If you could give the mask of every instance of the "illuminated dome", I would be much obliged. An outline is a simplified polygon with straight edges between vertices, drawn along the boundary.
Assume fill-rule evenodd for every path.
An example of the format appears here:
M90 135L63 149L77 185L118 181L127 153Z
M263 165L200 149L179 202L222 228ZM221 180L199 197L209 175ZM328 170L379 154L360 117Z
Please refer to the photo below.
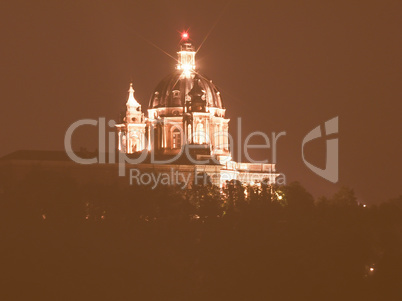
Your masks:
M149 109L154 109L166 107L184 107L186 102L189 98L188 94L194 86L194 78L198 79L198 83L204 93L206 106L220 109L224 109L220 93L215 85L203 75L197 75L194 73L184 77L181 70L177 70L163 79L157 86L151 97L149 105Z

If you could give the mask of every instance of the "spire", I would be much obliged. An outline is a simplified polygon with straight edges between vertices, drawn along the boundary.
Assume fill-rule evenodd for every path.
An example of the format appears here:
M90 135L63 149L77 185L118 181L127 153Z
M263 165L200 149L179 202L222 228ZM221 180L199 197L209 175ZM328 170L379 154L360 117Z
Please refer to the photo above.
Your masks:
M133 85L134 84L130 83L130 87L128 91L129 93L129 95L126 105L132 107L138 107L141 105L135 100L134 96L134 92Z

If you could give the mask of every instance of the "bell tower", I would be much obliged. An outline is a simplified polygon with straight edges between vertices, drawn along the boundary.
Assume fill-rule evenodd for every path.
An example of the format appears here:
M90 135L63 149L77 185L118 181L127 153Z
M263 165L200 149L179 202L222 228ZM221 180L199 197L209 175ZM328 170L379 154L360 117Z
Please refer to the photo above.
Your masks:
M133 85L134 84L130 83L129 94L128 99L126 103L126 109L125 116L122 121L122 123L116 125L118 133L118 147L119 151L126 153L133 153L141 151L145 149L145 131L146 125L144 115L141 109L141 106L134 97L134 92Z

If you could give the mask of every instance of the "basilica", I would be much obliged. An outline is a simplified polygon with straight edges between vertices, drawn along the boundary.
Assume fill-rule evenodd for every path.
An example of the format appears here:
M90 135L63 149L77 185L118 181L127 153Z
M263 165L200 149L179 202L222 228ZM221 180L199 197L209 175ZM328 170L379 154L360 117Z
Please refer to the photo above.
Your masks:
M178 158L186 157L186 164L194 174L201 170L208 173L209 166L214 165L214 184L222 186L230 180L238 180L245 184L255 184L265 180L273 184L278 175L275 170L275 164L238 163L233 161L230 151L228 127L230 122L225 116L226 110L220 92L213 82L201 73L197 68L195 47L188 40L187 33L182 39L178 53L177 65L174 71L163 79L156 87L150 98L146 118L141 105L135 98L133 84L130 84L126 108L120 123L116 125L118 136L118 151L128 154L134 154L144 152L151 152L163 158ZM156 170L164 170L163 164L158 164ZM148 162L155 170L155 162Z

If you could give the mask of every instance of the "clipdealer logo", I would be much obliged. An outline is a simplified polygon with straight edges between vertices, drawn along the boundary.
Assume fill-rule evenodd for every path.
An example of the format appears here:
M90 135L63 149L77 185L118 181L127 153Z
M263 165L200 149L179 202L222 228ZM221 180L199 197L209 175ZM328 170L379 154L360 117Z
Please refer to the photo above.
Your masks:
M305 159L304 150L305 144L311 141L322 137L321 125L319 125L309 132L304 138L302 142L302 158L304 163L308 168L321 177L333 183L337 183L339 178L339 153L338 138L326 138L326 166L324 170L312 164ZM333 135L334 134L338 134L338 116L325 122L324 126L325 136Z
M109 132L108 136L109 144L106 148L106 134L107 130L106 119L102 117L98 120L90 119L85 119L74 122L66 131L64 142L66 152L70 159L79 164L106 164L106 152L109 153L108 163L119 163L119 176L125 176L125 164L138 164L143 162L147 156L147 152L142 152L138 158L128 158L124 152L118 152L118 162L115 162L115 153L116 149L115 140L116 139L114 131ZM312 171L319 176L333 183L337 183L339 178L339 159L338 138L332 138L333 134L338 134L338 116L324 122L324 136L320 125L316 127L312 130L303 138L301 146L301 154L304 164ZM90 158L81 158L73 151L71 142L73 133L77 128L84 125L97 126L99 131L99 152L98 157ZM277 164L277 140L282 136L287 136L285 131L278 133L273 132L270 138L266 133L259 131L249 133L242 146L239 138L238 145L239 150L243 150L247 160L252 163L268 163L268 160L258 161L252 159L248 152L248 148L265 149L272 149L272 158L271 163ZM326 165L324 169L317 167L306 160L305 155L304 148L306 144L314 140L327 137L326 142ZM249 145L250 139L254 136L260 136L265 139L265 144L259 145ZM150 151L152 163L163 164L171 163L176 158L158 161L153 156L153 151ZM194 161L186 149L184 153L190 161L196 164L201 164L204 162ZM241 118L238 118L238 137L241 137ZM229 144L231 150L234 146L232 137L228 134L230 143ZM115 122L111 119L108 123L109 128L114 128ZM205 137L205 141L209 141L209 137ZM241 151L238 153L241 157ZM179 155L183 153L183 151Z

